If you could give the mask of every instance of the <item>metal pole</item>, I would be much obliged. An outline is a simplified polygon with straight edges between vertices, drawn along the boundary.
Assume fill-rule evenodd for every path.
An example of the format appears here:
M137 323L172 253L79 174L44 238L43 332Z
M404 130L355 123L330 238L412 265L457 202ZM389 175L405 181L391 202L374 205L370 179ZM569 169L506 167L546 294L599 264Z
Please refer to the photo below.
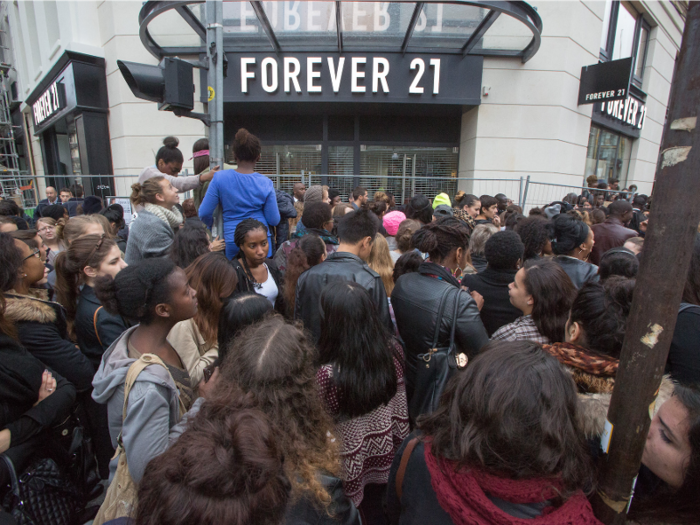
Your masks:
M700 2L690 2L684 33L673 82L660 162L657 167L654 203L644 244L645 254L641 263L614 388L607 418L609 450L601 459L598 490L593 499L593 507L597 517L606 524L623 524L625 520L635 478L638 472L650 423L651 412L662 377L676 322L677 314L689 266L693 243L700 217L697 197L700 193L700 178L697 174L697 167L700 163L700 134L696 128L698 111L700 107L700 79L697 66L700 62Z
M526 179L525 187L522 196L522 204L521 206L524 212L526 206L528 191L530 183L530 176L528 175Z
M523 205L523 187L524 177L520 176L519 191L519 200L518 204L522 209Z
M223 66L224 62L223 51L223 2L219 0L206 0L207 37L208 79L208 110L211 122L209 132L210 168L217 166L223 168L224 160L223 113ZM213 236L223 236L223 215L218 208L214 215L214 224L212 230Z

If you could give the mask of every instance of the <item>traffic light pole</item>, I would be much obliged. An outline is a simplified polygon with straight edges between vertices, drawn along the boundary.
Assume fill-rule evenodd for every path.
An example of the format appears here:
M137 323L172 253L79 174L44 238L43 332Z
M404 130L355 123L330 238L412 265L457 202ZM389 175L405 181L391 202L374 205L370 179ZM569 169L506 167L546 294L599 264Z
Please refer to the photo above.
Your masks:
M700 2L690 2L682 43L672 84L669 108L662 143L662 152L657 169L652 211L644 244L644 249L609 410L603 444L609 443L608 451L601 460L598 490L592 502L596 516L605 524L624 524L635 477L639 469L657 392L662 378L688 269L700 214L697 202L700 191L700 130L696 127L700 98Z
M206 0L207 37L208 79L208 111L210 119L209 134L210 167L219 166L223 169L224 161L223 97L224 77L224 67L225 57L223 45L223 0ZM215 222L212 234L221 236L223 232L223 219L220 209L215 215Z

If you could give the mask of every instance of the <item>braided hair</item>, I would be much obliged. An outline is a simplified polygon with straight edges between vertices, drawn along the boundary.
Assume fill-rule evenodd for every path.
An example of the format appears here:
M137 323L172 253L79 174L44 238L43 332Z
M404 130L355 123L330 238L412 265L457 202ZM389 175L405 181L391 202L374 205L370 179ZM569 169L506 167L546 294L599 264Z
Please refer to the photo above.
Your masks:
M467 249L470 238L469 228L461 221L452 217L445 217L425 225L414 234L412 240L413 244L419 251L429 253L430 259L434 262L439 262L444 260L450 253L459 248Z
M234 243L239 249L239 251L235 258L240 259L247 278L249 279L251 283L256 283L242 249L246 237L250 232L261 229L267 236L268 229L265 224L255 219L249 218L241 221L236 227L234 234Z
M123 269L114 277L101 277L95 280L95 293L106 311L114 315L119 315L142 324L147 325L151 323L155 316L155 307L170 300L170 286L167 279L178 267L168 258L155 258L141 261Z

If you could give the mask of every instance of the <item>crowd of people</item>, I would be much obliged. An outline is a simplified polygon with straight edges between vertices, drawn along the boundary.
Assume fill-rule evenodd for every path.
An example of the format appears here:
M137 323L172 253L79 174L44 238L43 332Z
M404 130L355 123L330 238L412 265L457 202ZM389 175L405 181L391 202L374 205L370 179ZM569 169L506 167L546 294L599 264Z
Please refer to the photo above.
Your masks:
M195 176L180 177L184 156L171 136L132 187L131 203L137 215L127 227L121 206L82 196L82 188L48 190L30 218L12 201L0 201L0 457L0 488L4 493L0 523L20 523L33 508L18 481L48 474L64 481L49 494L67 506L61 522L124 525L271 524L518 524L597 524L589 499L596 490L596 465L644 246L651 198L595 180L582 192L525 213L504 195L416 195L399 205L391 193L356 187L347 197L331 187L295 184L291 194L276 190L269 178L255 171L262 144L243 128L232 145L236 168L210 169L207 139L194 145ZM697 234L663 381L656 402L629 515L637 523L697 523L700 512L700 238ZM224 228L216 239L210 231L219 216ZM86 505L104 491L102 505ZM181 192L195 193L180 204Z

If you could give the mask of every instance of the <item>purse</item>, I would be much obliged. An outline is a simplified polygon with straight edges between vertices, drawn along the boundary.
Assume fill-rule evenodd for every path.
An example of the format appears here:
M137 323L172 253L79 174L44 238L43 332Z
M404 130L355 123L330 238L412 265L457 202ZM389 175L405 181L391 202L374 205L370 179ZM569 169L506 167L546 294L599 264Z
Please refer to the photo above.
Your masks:
M450 335L449 346L437 348L438 340L447 297L452 287L446 289L441 297L440 302L432 347L426 353L417 355L418 359L413 394L409 403L409 416L414 423L419 415L433 412L438 406L440 397L454 369L463 369L468 363L468 356L463 353L458 353L454 343L459 301L461 290L455 286L455 294L452 323Z
M76 525L84 505L84 500L80 491L63 472L55 461L49 458L36 458L30 465L19 477L10 458L3 453L2 458L7 465L11 480L11 489L3 500L3 506L12 516L19 525Z
M126 455L120 433L117 439L117 447L114 458L118 458L116 473L107 490L104 501L93 521L93 525L102 525L106 522L121 517L132 517L136 504L138 487L132 478L128 468ZM122 422L126 417L129 394L139 374L151 364L158 364L168 370L164 362L154 354L144 354L130 366L125 379L123 413ZM184 404L180 398L180 417L184 414Z

